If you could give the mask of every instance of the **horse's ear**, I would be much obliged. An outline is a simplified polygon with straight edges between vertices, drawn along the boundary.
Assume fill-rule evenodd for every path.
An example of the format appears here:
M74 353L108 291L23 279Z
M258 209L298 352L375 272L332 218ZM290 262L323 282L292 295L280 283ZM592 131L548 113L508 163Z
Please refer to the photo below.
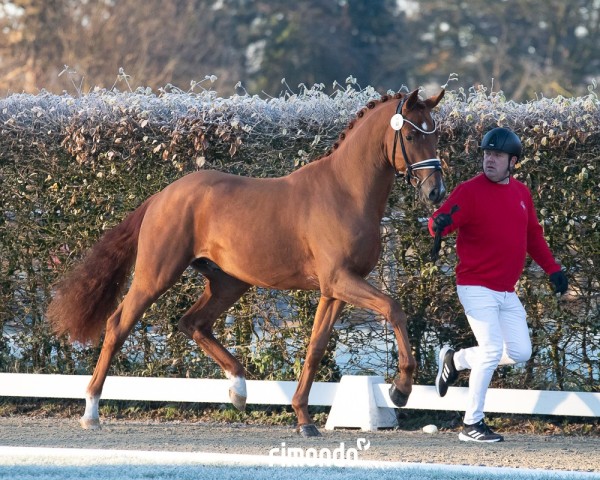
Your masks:
M425 100L426 105L429 109L433 109L436 105L437 106L444 96L445 92L445 89L442 89L440 93L436 96L433 96Z
M419 99L418 94L418 89L416 89L408 95L408 97L406 101L406 107L408 111L412 110L415 106L417 103Z

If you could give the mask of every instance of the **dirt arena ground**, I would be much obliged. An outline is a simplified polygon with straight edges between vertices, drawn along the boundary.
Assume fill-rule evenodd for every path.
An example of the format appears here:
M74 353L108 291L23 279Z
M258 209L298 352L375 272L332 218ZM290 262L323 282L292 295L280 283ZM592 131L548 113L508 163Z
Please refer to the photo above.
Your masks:
M600 436L505 434L505 442L485 445L460 442L455 431L427 434L421 431L383 430L376 432L364 432L357 430L343 430L327 431L321 427L322 437L306 439L299 436L292 427L183 421L165 422L118 420L104 421L101 430L87 431L80 428L76 418L33 418L26 416L0 416L0 445L12 446L160 450L191 452L196 451L243 454L268 455L273 448L293 448L337 449L344 443L344 449L357 448L357 441L364 447L359 452L359 459L428 463L570 470L600 472Z

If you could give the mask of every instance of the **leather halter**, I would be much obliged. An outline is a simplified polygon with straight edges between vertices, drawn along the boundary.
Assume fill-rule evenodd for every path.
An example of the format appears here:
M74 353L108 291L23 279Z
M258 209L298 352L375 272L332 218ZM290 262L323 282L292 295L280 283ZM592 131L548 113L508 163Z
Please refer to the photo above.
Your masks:
M416 177L417 181L416 188L420 188L427 179L437 171L441 171L442 169L440 160L436 158L434 159L428 159L411 164L408 159L403 136L401 132L402 128L398 128L395 132L392 155L392 163L395 170L396 161L395 161L397 142L400 141L401 148L406 168L406 179L408 183L412 183L411 180ZM403 122L405 122L409 124L418 131L427 135L435 133L437 127L435 119L433 129L429 131L422 129L406 118L402 117ZM417 170L424 170L426 169L431 169L433 170L422 182L412 173ZM403 96L400 101L396 110L396 114L402 116L402 109L406 100L406 96ZM401 172L396 169L396 176L400 176Z

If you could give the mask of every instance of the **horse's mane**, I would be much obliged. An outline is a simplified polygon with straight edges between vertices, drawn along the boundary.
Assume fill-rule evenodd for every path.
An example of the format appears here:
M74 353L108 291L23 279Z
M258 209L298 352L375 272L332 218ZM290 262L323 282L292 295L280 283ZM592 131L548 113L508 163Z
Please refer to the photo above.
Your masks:
M401 99L405 94L401 93L397 93L393 95L384 95L379 99L370 101L362 108L357 112L356 117L352 119L344 130L340 134L337 141L323 154L310 161L312 162L317 161L323 158L330 156L333 152L339 148L340 143L345 139L349 132L349 131L353 129L357 121L359 121L368 111L373 109L380 104L388 101L391 99Z

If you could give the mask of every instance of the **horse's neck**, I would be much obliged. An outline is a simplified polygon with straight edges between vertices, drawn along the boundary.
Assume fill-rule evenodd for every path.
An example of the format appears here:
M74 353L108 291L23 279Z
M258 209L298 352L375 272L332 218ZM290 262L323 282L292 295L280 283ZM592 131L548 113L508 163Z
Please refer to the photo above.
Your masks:
M347 194L352 197L357 203L364 202L366 206L374 208L379 216L383 214L395 177L393 170L384 157L381 145L382 141L378 141L374 135L364 141L349 138L341 142L339 148L331 155L330 162L338 182L347 190Z

